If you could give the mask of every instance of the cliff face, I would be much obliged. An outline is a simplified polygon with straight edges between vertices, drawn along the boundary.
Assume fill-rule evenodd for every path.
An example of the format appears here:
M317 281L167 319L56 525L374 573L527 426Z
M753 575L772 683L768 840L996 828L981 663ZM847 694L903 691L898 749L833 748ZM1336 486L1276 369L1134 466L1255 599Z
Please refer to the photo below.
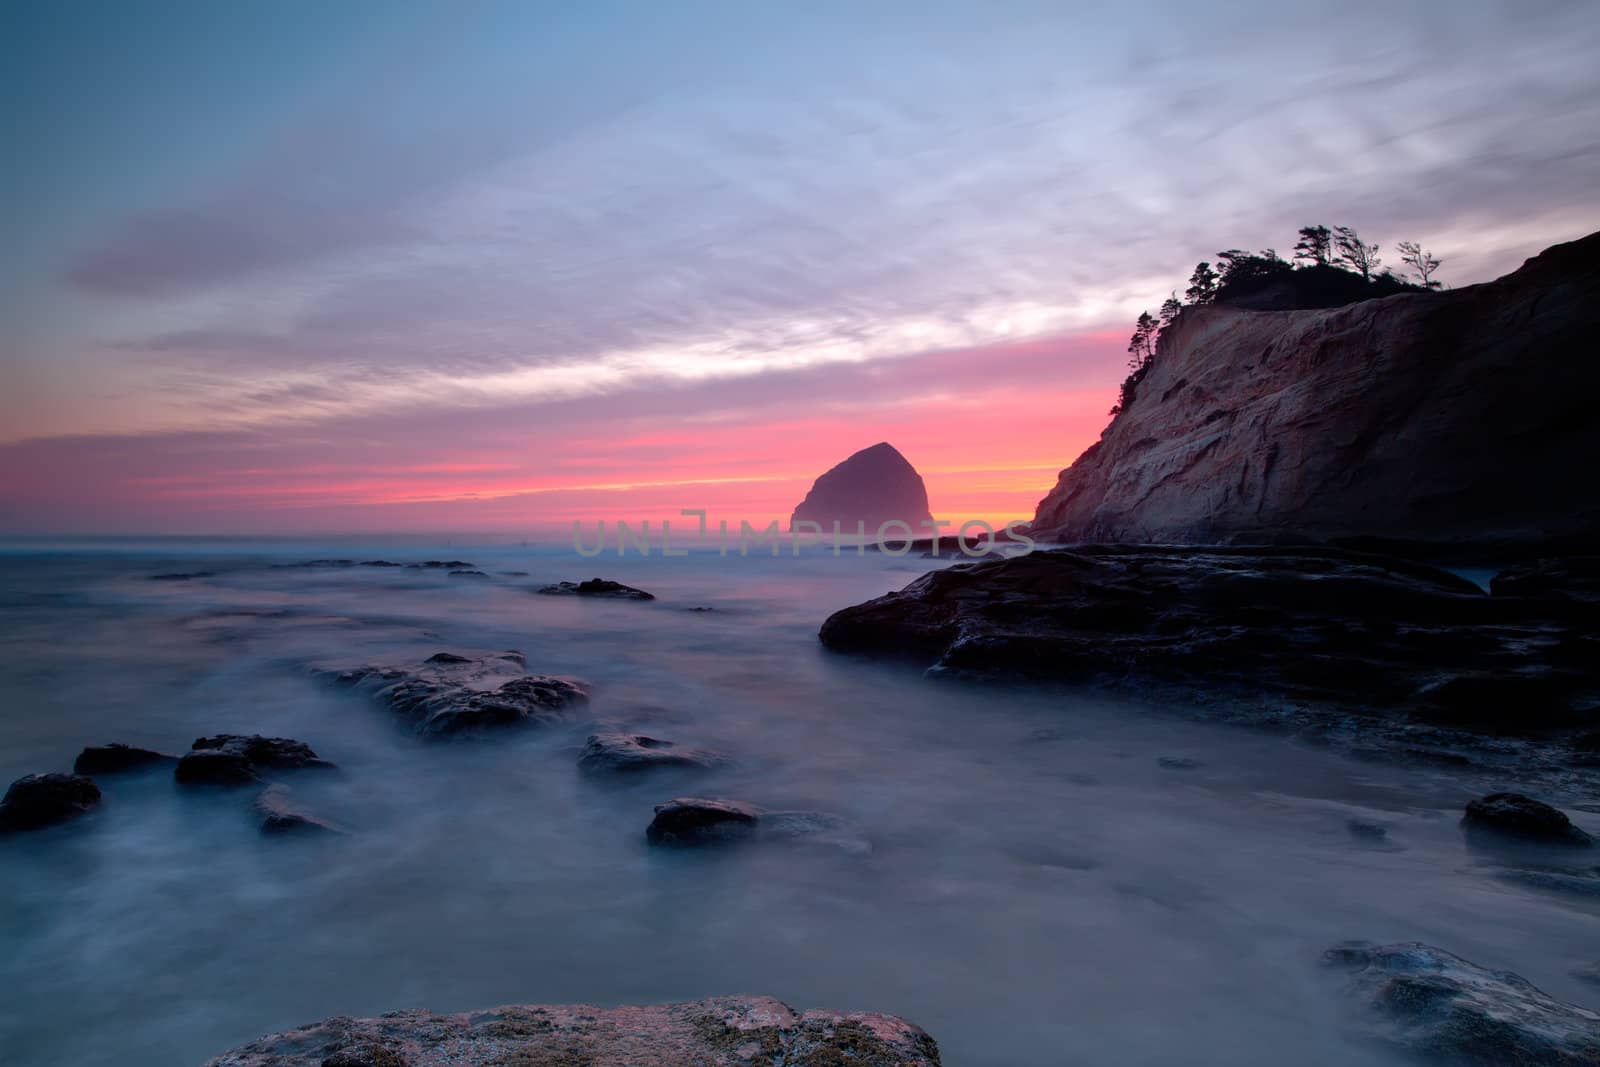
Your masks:
M855 533L858 521L864 522L867 535L875 535L881 524L893 519L909 524L913 536L922 536L926 531L922 523L931 518L925 486L920 476L903 455L885 441L855 453L817 478L808 494L793 512L790 529L798 521L817 522L824 531L831 531L833 522L838 521L843 532Z
M1497 281L1452 291L1406 294L1329 309L1262 312L1222 306L1190 307L1162 337L1157 355L1134 400L1060 478L1036 509L1034 533L1057 541L1196 542L1292 535L1511 545L1593 538L1600 530L1600 503L1587 485L1600 461L1600 234L1552 248Z

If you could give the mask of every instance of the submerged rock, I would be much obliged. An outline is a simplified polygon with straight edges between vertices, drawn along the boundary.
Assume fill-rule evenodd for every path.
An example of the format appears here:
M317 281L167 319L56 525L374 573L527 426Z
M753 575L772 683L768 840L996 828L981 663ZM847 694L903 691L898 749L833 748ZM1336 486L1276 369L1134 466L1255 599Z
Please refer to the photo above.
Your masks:
M213 577L215 572L199 571L195 572L167 573L151 575L149 580L158 581L183 581Z
M417 733L425 737L440 737L478 732L507 726L547 724L562 720L574 708L587 702L587 685L575 679L528 673L521 652L509 651L471 657L440 651L416 666L367 666L346 670L318 672L341 684L362 690L409 722Z
M940 1067L936 1042L917 1026L894 1016L867 1013L797 1012L772 997L739 996L667 1005L603 1008L591 1005L514 1005L447 1016L419 1010L393 1011L376 1018L339 1017L260 1039L215 1057L205 1067L507 1067L561 1067L645 1065L658 1067Z
M567 595L647 601L656 599L653 594L615 581L596 577L582 582L561 581L555 584L544 586L537 590L541 595Z
M1542 613L1535 601L1492 597L1451 573L1406 561L1328 547L1087 545L959 566L926 574L900 591L842 610L827 618L818 636L834 650L898 654L931 661L938 672L979 676L1173 683L1203 695L1223 686L1267 697L1344 705L1360 714L1404 712L1422 722L1487 733L1523 734L1592 724L1600 694L1600 660L1563 651L1587 629L1581 621Z
M673 742L644 735L619 732L601 732L589 736L578 760L578 768L589 774L627 774L660 768L707 769L731 762L725 754L711 750L678 746Z
M341 829L333 824L307 813L295 806L287 789L279 785L273 785L262 791L253 802L254 811L262 818L260 829L263 834L310 833L342 833Z
M85 747L76 759L74 765L74 772L81 775L109 774L177 761L179 757L174 754L114 742L105 745Z
M743 840L753 837L761 817L759 809L743 802L710 798L676 798L655 807L654 816L646 831L646 838L651 844L671 846L717 844Z
M47 773L28 775L13 781L0 801L0 832L34 830L75 818L93 809L100 802L101 792L89 778L73 774Z
M448 575L454 577L466 577L487 578L488 576L484 571L473 569L459 569L449 571Z
M882 442L856 452L818 477L807 494L791 515L790 530L800 521L815 522L829 537L837 520L843 535L854 536L862 528L868 538L876 538L881 525L892 520L906 524L912 537L927 531L931 516L924 482L912 465L890 443ZM908 533L895 526L889 532L904 539Z
M1514 565L1499 572L1490 580L1490 589L1493 596L1512 596L1565 602L1592 607L1600 606L1600 556L1570 556L1538 559Z
M859 830L845 819L828 813L808 811L769 811L745 802L718 798L681 797L656 806L654 816L646 831L647 842L660 846L688 846L723 845L744 842L789 840L829 846L856 853L871 852L871 844Z
M1323 957L1326 964L1350 969L1349 995L1363 1007L1369 1037L1432 1062L1490 1067L1526 1064L1547 1067L1591 1067L1600 1062L1600 1014L1554 999L1514 973L1484 969L1451 953L1417 942L1382 945L1356 941L1333 946Z
M1554 807L1517 793L1502 792L1488 795L1470 802L1460 823L1471 835L1523 841L1538 844L1584 847L1594 844L1591 836L1571 823L1567 815Z
M257 783L261 780L260 771L308 768L333 768L335 764L321 758L305 743L294 739L246 735L223 734L195 739L191 751L178 760L174 777L181 783L237 786Z

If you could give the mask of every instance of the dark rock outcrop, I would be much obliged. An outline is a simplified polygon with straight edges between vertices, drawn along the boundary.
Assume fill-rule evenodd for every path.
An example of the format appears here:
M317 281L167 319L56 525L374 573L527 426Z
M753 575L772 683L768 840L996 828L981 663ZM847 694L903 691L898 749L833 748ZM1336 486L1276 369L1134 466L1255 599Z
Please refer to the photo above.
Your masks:
M553 584L544 586L537 590L541 595L562 595L647 601L656 599L653 594L615 581L596 577L580 582L563 581Z
M574 707L587 703L586 685L574 679L528 673L521 652L510 651L470 657L442 651L416 666L373 666L318 672L340 684L360 689L407 720L419 735L432 738L475 733L506 726L547 724L562 720Z
M481 570L471 569L458 569L449 571L448 575L452 577L463 577L486 578L489 576Z
M156 765L175 762L179 757L175 755L116 742L104 745L85 747L76 759L74 765L74 773L81 775L101 775L146 768Z
M630 774L657 769L707 769L730 763L728 756L712 750L680 746L670 741L639 734L619 732L601 732L589 736L578 760L579 769L590 775Z
M80 775L49 773L28 775L13 781L0 801L0 833L38 829L75 818L88 812L100 803L101 794L97 786L89 779Z
M1328 950L1325 963L1350 970L1348 993L1360 1006L1366 1037L1428 1061L1476 1067L1504 1067L1521 1064L1555 1067L1591 1067L1600 1062L1600 1014L1555 999L1514 973L1487 970L1450 953L1417 942L1377 945L1366 942L1347 942Z
M1594 638L1587 623L1562 613L1550 618L1536 601L1488 596L1468 581L1423 565L1327 547L1084 546L958 566L924 575L902 590L835 613L821 626L820 639L831 650L903 654L933 663L937 671L982 676L1176 683L1197 694L1221 687L1283 699L1344 706L1359 714L1407 715L1412 721L1483 733L1525 734L1593 725L1600 703L1600 656L1589 656Z
M808 811L769 811L745 802L718 798L680 797L656 806L654 816L645 833L651 845L689 847L757 842L787 841L828 846L855 853L871 852L871 844L860 831L846 820L828 813Z
M262 791L253 801L253 810L261 818L260 831L266 835L292 834L341 833L341 829L333 824L303 811L294 804L288 791L283 786L273 785Z
M1503 792L1488 795L1472 801L1467 805L1460 825L1473 837L1520 841L1537 844L1585 847L1594 844L1591 836L1572 824L1568 816L1558 809L1518 793Z
M149 580L158 581L185 581L206 578L214 576L214 572L200 571L198 572L182 572L151 575Z
M655 845L684 845L693 846L741 841L753 837L760 819L760 810L743 802L711 798L676 798L655 807L655 814L646 831L646 840Z
M741 996L666 1005L606 1008L589 1005L514 1005L447 1016L416 1010L390 1012L375 1018L339 1017L260 1039L211 1059L205 1067L509 1067L559 1067L645 1065L652 1067L839 1067L940 1067L936 1042L917 1026L896 1017L871 1013L797 1012L774 998Z
M831 534L834 521L839 522L842 534L855 535L861 522L868 537L875 537L881 525L894 519L907 524L913 536L929 528L923 524L931 519L926 489L921 477L903 455L885 441L857 452L818 477L809 492L792 514L790 530L800 521L816 522L825 534ZM905 533L895 526L893 533L902 537Z
M1405 294L1325 310L1253 311L1223 306L1188 307L1165 333L1136 397L1061 477L1036 510L1033 535L1050 541L1214 542L1234 533L1268 538L1287 531L1326 540L1369 537L1435 544L1528 546L1585 541L1592 546L1600 535L1600 501L1574 490L1574 472L1600 465L1600 423L1590 412L1600 388L1600 362L1570 357L1589 348L1600 327L1600 233L1552 248L1498 281L1441 292Z
M1511 596L1569 603L1600 609L1600 556L1567 556L1533 560L1519 563L1497 573L1490 581L1490 592L1496 596Z
M262 771L313 768L329 769L335 765L321 758L304 742L287 738L223 734L195 739L191 751L178 760L174 776L179 783L234 786L260 783Z

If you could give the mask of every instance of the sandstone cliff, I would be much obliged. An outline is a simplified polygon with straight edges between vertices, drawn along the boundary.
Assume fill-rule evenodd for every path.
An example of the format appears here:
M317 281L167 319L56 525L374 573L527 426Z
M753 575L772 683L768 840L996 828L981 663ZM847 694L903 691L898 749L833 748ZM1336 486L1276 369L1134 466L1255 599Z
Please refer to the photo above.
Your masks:
M1497 281L1445 292L1404 294L1329 309L1262 311L1217 305L1188 308L1163 335L1156 357L1134 400L1060 478L1036 510L1034 533L1056 541L1203 542L1300 537L1513 546L1592 541L1600 530L1600 505L1585 485L1600 461L1600 363L1595 353L1600 316L1600 234L1551 248Z

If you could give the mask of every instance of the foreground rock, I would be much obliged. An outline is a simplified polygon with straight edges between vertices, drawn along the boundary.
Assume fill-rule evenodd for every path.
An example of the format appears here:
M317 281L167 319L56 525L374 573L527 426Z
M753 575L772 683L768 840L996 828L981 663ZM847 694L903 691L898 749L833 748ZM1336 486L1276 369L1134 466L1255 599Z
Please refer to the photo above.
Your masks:
M591 579L579 582L562 581L558 583L541 587L538 592L545 595L567 595L589 597L647 601L656 599L653 594L615 581L596 577Z
M829 813L805 811L769 811L746 802L718 798L680 797L656 806L654 817L646 830L647 841L653 845L668 847L693 847L725 845L759 841L769 842L787 840L835 847L847 852L862 853L871 851L871 843L848 821Z
M1327 951L1325 963L1350 969L1349 994L1363 1009L1368 1037L1433 1062L1490 1067L1527 1064L1548 1067L1591 1067L1600 1062L1600 1014L1556 1000L1513 973L1487 970L1448 952L1416 942L1381 945L1349 941Z
M730 763L728 756L713 750L679 746L673 742L644 735L619 732L603 732L590 735L578 760L579 769L590 775L631 774L658 769L708 769Z
M790 529L800 522L815 522L827 536L837 521L843 534L853 536L862 528L868 538L876 538L881 525L894 520L906 524L912 537L927 530L931 517L926 490L922 478L904 456L886 441L856 452L818 477L808 493L792 513ZM901 538L908 534L897 527L890 531Z
M0 833L38 829L75 818L90 811L100 802L101 794L97 786L87 777L58 773L28 775L14 781L0 800Z
M344 832L333 824L303 811L295 805L288 791L283 786L273 785L262 791L253 802L253 809L261 819L260 830L265 835L339 833Z
M287 738L225 734L199 738L193 743L192 750L179 760L175 769L175 779L181 783L235 786L261 782L261 771L309 768L333 769L334 764L321 758L304 742Z
M106 745L85 747L76 759L74 765L74 772L81 775L110 774L176 762L179 756L172 754L114 742Z
M1592 418L1592 398L1600 394L1600 361L1569 359L1569 352L1586 350L1600 326L1600 234L1551 248L1498 281L1440 292L1400 295L1328 309L1263 312L1219 305L1186 308L1166 332L1135 397L1039 503L1032 527L1035 536L1052 541L1213 542L1228 536L1398 539L1409 542L1538 545L1561 539L1591 543L1600 531L1600 500L1573 490L1573 473L1600 465L1600 421Z
M1403 712L1416 721L1485 733L1526 734L1594 725L1600 705L1600 648L1587 620L1547 615L1533 599L1490 597L1468 581L1420 564L1329 547L1212 547L1087 545L959 566L923 575L904 589L836 613L824 622L819 637L829 649L913 656L943 672L980 676L1177 683L1198 694L1225 687L1281 699L1339 704L1357 714Z
M210 1060L206 1067L506 1067L517 1064L529 1067L737 1067L939 1067L936 1042L917 1026L893 1016L866 1013L796 1012L780 1001L766 997L727 997L677 1004L606 1009L588 1005L516 1005L446 1016L414 1009L366 1019L336 1018L255 1041Z
M1523 841L1528 843L1579 847L1587 847L1593 844L1591 836L1572 824L1568 816L1556 808L1517 793L1495 793L1472 801L1466 807L1461 824L1474 838Z
M348 670L319 672L340 684L363 690L407 721L419 735L432 738L476 733L508 726L544 725L564 719L572 709L587 702L586 685L574 679L528 673L520 652L508 651L478 656L464 656L449 652L436 653L418 666L366 666Z

